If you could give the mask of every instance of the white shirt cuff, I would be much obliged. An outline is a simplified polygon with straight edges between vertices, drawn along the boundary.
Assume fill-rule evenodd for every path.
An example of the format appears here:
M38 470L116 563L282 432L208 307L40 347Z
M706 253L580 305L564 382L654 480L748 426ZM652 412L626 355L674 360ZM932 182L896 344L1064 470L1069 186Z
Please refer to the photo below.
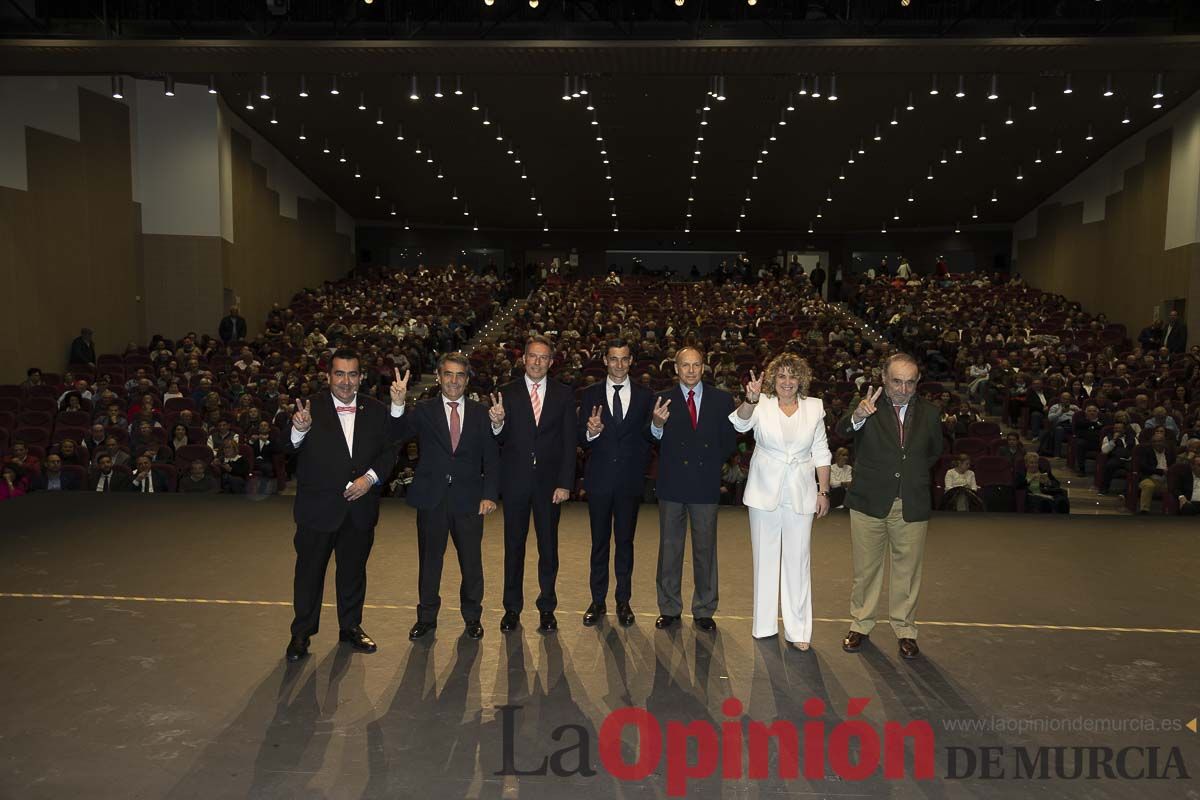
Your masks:
M373 469L368 469L365 475L371 479L373 486L379 483L379 479L377 475Z
M390 403L390 416L393 418L399 418L405 413L406 404L400 404Z
M861 420L856 422L852 419L852 428L855 432L859 430L865 425L866 419Z
M663 433L663 428L655 426L653 422L650 428L651 434L654 438L661 440Z
M591 442L598 438L600 434L593 434L587 431L586 436L586 441Z
M304 439L308 431L300 431L293 427L291 430L290 439L293 445L299 445Z
M504 424L502 421L498 426L494 424L492 426L492 434L497 435L503 430Z

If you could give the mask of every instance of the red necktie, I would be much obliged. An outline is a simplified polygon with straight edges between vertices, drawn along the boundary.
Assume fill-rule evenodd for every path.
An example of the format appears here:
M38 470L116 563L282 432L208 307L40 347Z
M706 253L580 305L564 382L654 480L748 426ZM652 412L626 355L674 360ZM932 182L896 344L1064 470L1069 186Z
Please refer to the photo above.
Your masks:
M461 432L461 421L458 409L459 402L452 401L447 403L450 407L450 424L449 422L451 449L453 453L456 451L460 440Z
M897 425L899 433L899 443L902 448L904 444L904 436L903 423L900 416L900 407L892 405L896 416Z
M698 426L698 412L694 397L695 393L694 390L689 390L687 399L687 403L693 430L696 430Z
M335 407L339 414L346 413L355 413L356 409L354 405L348 406L343 406L339 405Z

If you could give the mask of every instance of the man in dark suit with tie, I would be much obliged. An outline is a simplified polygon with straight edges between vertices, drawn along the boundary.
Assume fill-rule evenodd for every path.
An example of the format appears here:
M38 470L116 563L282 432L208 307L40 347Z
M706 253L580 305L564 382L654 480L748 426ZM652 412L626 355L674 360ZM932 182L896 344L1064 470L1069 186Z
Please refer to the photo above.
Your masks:
M169 491L169 486L165 477L161 473L153 471L151 458L145 454L140 454L136 460L136 468L128 488L132 491L143 493L165 493Z
M388 410L379 402L358 392L361 377L359 356L352 350L339 349L333 353L328 367L329 395L322 392L306 402L298 400L285 440L285 452L296 456L297 491L294 505L296 562L294 588L295 616L286 653L287 661L296 662L307 655L310 637L318 631L326 568L331 554L337 553L336 590L340 640L363 652L375 652L377 646L360 627L366 588L366 568L378 517L379 483L387 477L395 461L395 450L389 438Z
M245 339L247 332L246 320L239 314L239 310L236 306L230 308L229 314L220 321L218 333L221 341L227 344L236 341L241 341Z
M124 491L130 489L130 479L127 472L115 470L112 456L106 452L99 455L96 460L96 470L89 476L87 491L105 492Z
M499 450L491 431L488 411L481 403L463 398L469 381L469 360L460 353L446 353L440 358L437 369L440 395L409 408L405 406L407 375L401 380L398 368L391 389L393 428L396 439L402 441L417 437L420 455L413 480L406 495L408 504L417 509L418 582L419 590L418 618L408 636L418 640L436 627L439 608L441 575L448 538L454 541L461 572L460 603L466 634L475 640L484 636L481 621L484 582L481 546L485 516L495 510L499 492L498 475Z
M558 527L561 503L567 500L574 482L577 414L574 393L568 386L547 377L555 353L551 341L537 334L527 340L523 357L525 375L501 387L490 411L493 432L501 448L500 492L504 502L504 613L499 627L503 633L516 629L523 606L523 582L530 513L532 512L538 551L539 629L543 634L556 630L556 581L558 569Z
M704 355L698 347L687 345L676 351L675 364L679 385L657 395L652 412L649 434L659 441L657 489L660 521L660 542L657 575L657 596L660 613L655 628L664 629L680 621L682 610L681 586L684 551L689 519L691 524L694 590L691 609L696 626L711 633L717 627L713 619L718 603L717 541L716 533L722 466L736 448L736 433L729 418L734 409L734 400L727 392L703 383Z
M650 390L632 384L629 378L632 355L628 341L618 338L608 341L605 352L606 380L588 387L582 394L579 433L579 441L588 453L584 476L591 527L590 585L592 601L583 617L584 626L594 626L606 613L606 599L608 590L610 542L614 544L613 570L616 582L615 600L618 621L624 626L632 625L635 618L630 605L635 533L645 474L650 452L650 440L647 433L654 397Z

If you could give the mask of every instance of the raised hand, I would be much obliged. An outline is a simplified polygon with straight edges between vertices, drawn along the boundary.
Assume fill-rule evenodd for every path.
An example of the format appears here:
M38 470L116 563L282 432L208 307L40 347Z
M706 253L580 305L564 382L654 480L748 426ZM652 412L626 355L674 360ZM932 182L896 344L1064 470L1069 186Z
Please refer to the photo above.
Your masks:
M311 409L311 400L305 401L306 400L296 399L296 411L292 416L292 425L295 430L299 432L307 432L310 428L312 424Z
M405 404L408 384L410 377L410 371L406 370L402 379L398 368L394 368L394 379L390 387L391 403L398 406Z
M756 403L760 398L764 373L760 373L756 378L754 371L750 369L750 379L746 385L746 400L751 403Z
M604 426L601 420L602 407L597 405L588 419L587 426L587 434L593 437L599 436L603 430Z
M882 385L872 393L871 386L868 386L867 392L853 412L853 420L856 422L864 420L875 413L877 409L875 404L883 391Z
M501 393L498 392L490 395L492 405L489 409L489 417L492 425L497 427L502 425L505 419L505 411L503 405L503 398Z
M655 427L663 428L669 416L669 407L671 403L671 399L666 399L657 397L653 411L653 423Z

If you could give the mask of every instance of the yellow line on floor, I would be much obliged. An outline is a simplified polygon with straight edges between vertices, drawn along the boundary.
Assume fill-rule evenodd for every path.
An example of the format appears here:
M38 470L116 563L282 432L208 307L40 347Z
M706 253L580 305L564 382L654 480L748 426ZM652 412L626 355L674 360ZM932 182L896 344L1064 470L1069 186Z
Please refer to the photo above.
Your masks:
M291 607L292 601L136 596L45 593L0 592L0 598L15 599L110 601L178 604L234 605ZM1059 625L1013 623L920 620L918 626L1051 631L1075 631L1082 632L1187 634L1200 635L1200 629ZM416 610L416 606L391 604L368 604L364 608L378 610ZM750 621L753 617L738 615L715 615L715 620ZM826 618L814 617L814 622L847 624L852 621L848 618ZM637 616L653 618L658 615L651 613L642 613ZM443 606L446 611L459 611L455 606ZM334 608L335 604L325 603L323 607Z

